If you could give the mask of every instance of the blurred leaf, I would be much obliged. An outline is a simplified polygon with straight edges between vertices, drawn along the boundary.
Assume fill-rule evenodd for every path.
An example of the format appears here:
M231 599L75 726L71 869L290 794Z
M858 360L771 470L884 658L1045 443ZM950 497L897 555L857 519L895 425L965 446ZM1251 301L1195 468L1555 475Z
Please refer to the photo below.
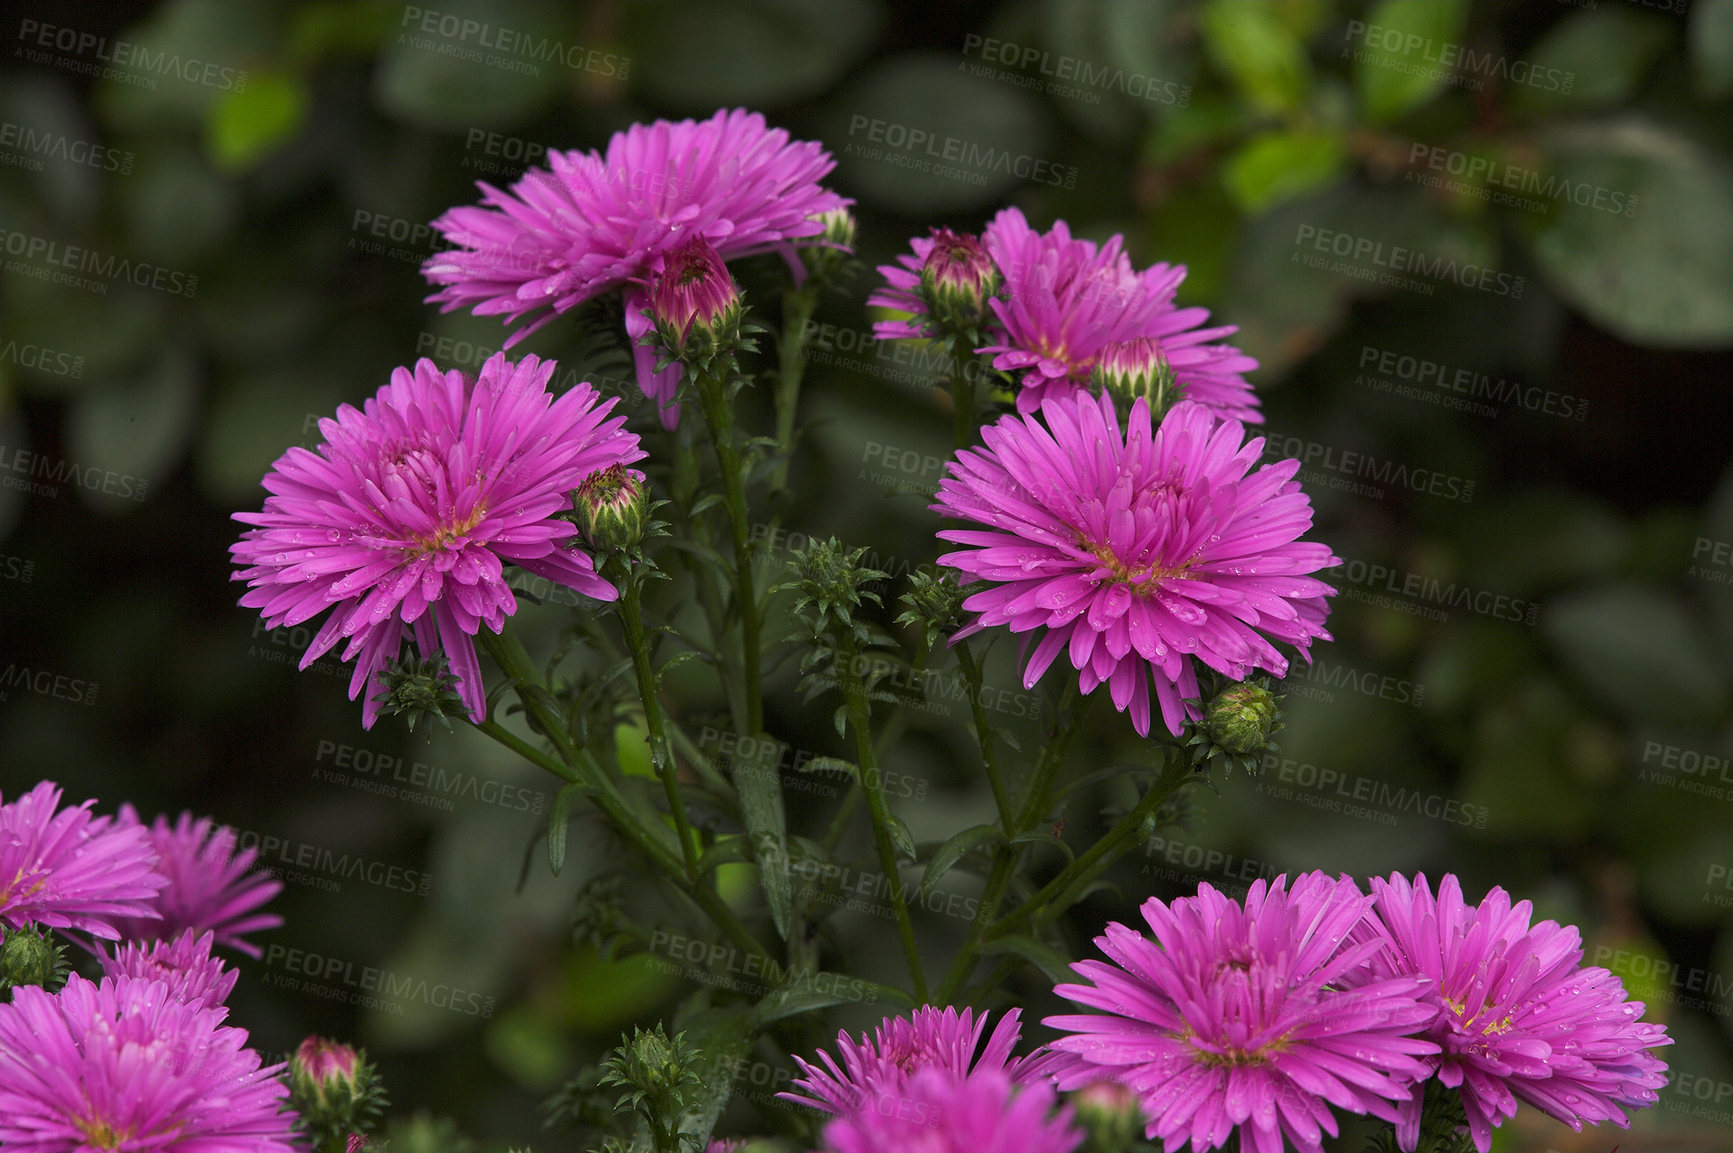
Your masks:
M1686 723L1705 722L1719 717L1728 698L1723 676L1703 642L1703 632L1678 598L1660 590L1641 586L1615 586L1571 594L1548 603L1542 610L1542 629L1567 668L1613 710L1629 718Z
M730 1099L737 1074L754 1036L754 1016L743 1006L733 1006L723 1009L708 1009L690 1018L679 1021L677 1027L699 1054L692 1070L697 1074L701 1095L683 1127L683 1132L695 1136L697 1149L705 1149L718 1118Z
M201 127L211 108L226 94L244 89L261 63L276 50L280 8L274 3L237 4L221 0L171 0L156 7L144 22L126 29L123 36L133 47L129 65L117 69L137 80L155 83L125 83L106 78L97 82L95 101L109 123L135 129Z
M1594 320L1630 342L1675 347L1718 345L1733 340L1733 175L1725 161L1660 125L1634 116L1573 130L1556 130L1542 140L1552 164L1549 176L1568 183L1590 199L1589 207L1560 204L1554 219L1532 226L1527 238L1535 258L1559 294ZM1606 190L1600 199L1607 208L1593 208L1596 190Z
M1596 818L1597 796L1565 761L1564 738L1573 702L1562 687L1549 680L1530 679L1514 685L1506 695L1483 706L1474 717L1472 745L1465 759L1460 795L1465 804L1478 806L1475 825L1484 813L1487 833L1503 837L1570 839L1583 835Z
M1070 959L1054 947L1031 937L1015 935L1009 935L995 938L983 944L980 950L982 954L991 956L1009 953L1033 964L1049 979L1056 982L1075 980L1076 975L1070 967Z
M1355 84L1367 119L1376 124L1391 121L1429 101L1451 81L1450 66L1432 66L1426 61L1411 61L1406 53L1389 49L1382 35L1359 41L1350 40L1347 52L1353 54ZM1409 36L1417 36L1429 44L1460 43L1467 24L1468 6L1465 0L1381 0L1366 17L1365 24L1401 34L1405 45Z
M506 125L524 119L559 88L570 70L553 47L572 44L574 37L562 27L555 10L523 0L500 0L484 5L472 0L442 0L433 32L424 31L419 21L402 25L382 51L374 70L374 89L379 104L389 114L425 127L451 129ZM486 31L464 35L465 21L484 29L509 29L520 50L479 48ZM459 30L456 36L439 31L449 16Z
M578 803L585 793L584 789L576 784L566 784L558 792L549 813L546 836L549 863L553 874L558 876L564 864L569 824L572 814L572 806Z
M1342 168L1345 157L1344 141L1335 132L1277 130L1255 136L1226 161L1223 171L1223 182L1243 212L1257 213L1274 204L1310 192L1335 180Z
M207 149L214 163L226 172L243 172L257 164L299 131L307 113L309 94L303 81L293 74L264 74L254 76L244 91L224 93L213 111L206 134Z
M762 888L779 936L786 940L792 913L792 888L790 879L786 821L782 786L776 761L772 759L767 765L747 766L744 772L738 764L731 776L738 794L744 824L751 841Z
M1200 28L1205 45L1216 65L1226 73L1253 106L1263 112L1281 112L1296 109L1304 99L1311 83L1311 68L1303 43L1277 12L1277 5L1219 0L1209 0L1200 12Z
M112 510L128 510L166 480L189 443L197 413L199 394L197 377L190 353L183 346L167 343L157 364L138 382L82 391L70 411L67 429L68 447L75 460L93 472L80 487L80 496L89 503ZM95 473L103 474L103 484L94 488Z
M1733 90L1733 0L1695 0L1690 9L1689 20L1690 45L1698 94L1709 99L1723 97Z
M837 182L867 201L891 210L917 215L935 215L997 200L1021 184L1063 183L1080 175L1050 154L1050 135L1039 103L1024 90L999 84L982 85L949 57L924 52L894 57L876 65L828 104L823 138L837 159Z
M238 190L211 169L196 149L159 145L141 158L133 176L118 192L130 232L127 243L134 252L167 265L180 265L169 270L191 276L201 271L186 264L219 250L232 235L240 204Z
M1560 112L1617 103L1631 98L1643 74L1666 47L1673 35L1671 19L1625 5L1605 5L1594 10L1574 13L1554 26L1523 58L1533 69L1523 71L1520 84L1513 65L1512 101L1516 106Z
M826 89L876 41L881 15L868 0L738 0L729 4L708 0L645 0L626 9L640 83L665 101L707 115L720 105L768 106L799 101Z
M303 0L291 13L289 19L287 54L290 61L298 65L313 64L324 58L342 55L367 55L375 52L404 24L405 8L393 0Z

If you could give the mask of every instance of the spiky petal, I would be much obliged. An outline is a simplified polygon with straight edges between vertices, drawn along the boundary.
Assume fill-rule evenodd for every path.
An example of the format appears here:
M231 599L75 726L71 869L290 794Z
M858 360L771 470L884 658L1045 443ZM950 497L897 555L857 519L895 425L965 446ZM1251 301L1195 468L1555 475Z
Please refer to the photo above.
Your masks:
M32 923L46 927L79 930L100 938L115 939L122 934L116 926L132 919L154 920L153 902L167 881L157 867L157 854L144 830L89 812L94 801L60 808L61 787L44 780L8 804L0 794L0 922L18 929Z

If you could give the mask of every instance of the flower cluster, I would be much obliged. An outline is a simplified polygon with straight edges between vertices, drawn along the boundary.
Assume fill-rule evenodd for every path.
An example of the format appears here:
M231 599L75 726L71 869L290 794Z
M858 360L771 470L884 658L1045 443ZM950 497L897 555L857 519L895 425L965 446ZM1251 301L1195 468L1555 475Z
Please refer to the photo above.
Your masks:
M240 935L281 922L256 911L281 885L251 868L252 852L235 853L233 832L185 814L171 827L164 816L147 828L128 805L118 819L90 815L91 802L62 808L59 787L44 781L0 809L0 918L11 927L55 928L123 942L112 953L97 952L105 974L96 982L50 969L38 981L13 981L9 999L0 1000L0 1146L32 1153L65 1153L86 1149L189 1153L218 1148L244 1153L287 1153L296 1148L296 1114L283 1108L288 1092L278 1073L247 1045L247 1031L224 1024L237 974L211 953L218 943L258 954Z
M882 1023L872 1040L838 1035L841 1062L820 1052L821 1066L796 1057L803 1075L783 1097L834 1115L823 1132L829 1153L895 1148L1005 1153L1064 1153L1080 1144L1069 1105L1055 1113L1052 1089L1069 1092L1088 1125L1115 1131L1140 1110L1146 1135L1171 1152L1207 1153L1237 1140L1245 1153L1322 1152L1322 1136L1339 1132L1336 1111L1375 1116L1393 1124L1400 1149L1415 1150L1427 1083L1460 1092L1475 1148L1488 1153L1491 1127L1514 1115L1516 1097L1575 1127L1607 1120L1628 1126L1626 1109L1654 1104L1666 1067L1647 1050L1671 1042L1604 968L1584 968L1577 933L1551 922L1529 925L1529 907L1495 888L1479 907L1465 904L1455 877L1446 877L1435 902L1424 877L1379 879L1367 895L1351 879L1315 873L1254 883L1242 905L1203 884L1196 897L1143 905L1150 936L1114 922L1096 942L1111 963L1084 961L1072 966L1089 984L1061 984L1055 992L1097 1012L1046 1018L1061 1034L1037 1053L1016 1059L1017 1011L1006 1013L977 1057L985 1020L930 1006Z
M1243 374L1256 368L1257 361L1218 339L1236 332L1235 326L1203 328L1208 310L1173 306L1186 269L1159 263L1141 272L1134 269L1118 234L1102 245L1073 237L1062 219L1045 233L1035 233L1020 210L1008 207L993 218L980 238L942 228L910 242L914 253L879 269L886 282L868 301L908 316L878 321L874 330L882 340L970 334L982 323L986 341L974 350L992 356L993 368L1021 374L1016 403L1020 413L1035 413L1043 401L1087 388L1098 365L1115 363L1128 345L1141 356L1151 351L1172 370L1179 397L1202 405L1218 416L1245 422L1261 422L1255 395Z

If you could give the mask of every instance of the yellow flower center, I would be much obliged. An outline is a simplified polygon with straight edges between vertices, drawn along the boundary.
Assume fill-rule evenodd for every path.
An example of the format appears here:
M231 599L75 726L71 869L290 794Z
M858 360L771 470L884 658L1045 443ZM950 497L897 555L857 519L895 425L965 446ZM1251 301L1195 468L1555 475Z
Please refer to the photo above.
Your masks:
M472 513L462 521L439 526L432 534L425 536L417 536L418 547L414 549L412 555L425 556L448 548L458 539L470 533L485 516L487 509L485 503L478 503Z

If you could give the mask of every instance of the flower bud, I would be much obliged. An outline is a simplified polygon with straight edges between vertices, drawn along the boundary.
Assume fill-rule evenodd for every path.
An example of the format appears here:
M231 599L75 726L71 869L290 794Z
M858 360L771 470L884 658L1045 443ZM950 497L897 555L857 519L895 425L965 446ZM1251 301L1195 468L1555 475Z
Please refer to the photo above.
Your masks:
M1138 398L1146 401L1153 421L1159 421L1167 408L1179 398L1173 370L1164 357L1159 342L1150 338L1140 337L1129 341L1109 345L1101 354L1092 372L1090 385L1098 391L1105 390L1123 417L1129 414Z
M10 929L0 925L0 994L15 986L34 985L52 990L57 987L57 979L64 980L63 965L59 957L60 947L55 944L47 932L32 926Z
M1225 751L1240 755L1258 753L1266 748L1279 716L1278 699L1265 688L1250 681L1230 686L1217 694L1207 707L1205 723L1214 742Z
M857 229L855 217L847 207L837 207L819 214L817 218L824 227L822 238L825 244L839 246L851 250L855 242Z
M662 271L654 277L651 293L652 317L664 345L678 360L706 359L720 349L733 347L738 342L741 302L739 290L717 250L701 236L695 236L666 255Z
M586 541L600 553L636 547L644 537L649 505L644 473L617 464L588 475L572 493L575 518Z
M998 290L1002 276L981 242L974 234L954 232L948 229L931 229L931 244L920 270L920 293L933 319L946 331L971 330L983 325L990 317L988 302Z
M354 1148L355 1138L370 1128L386 1098L374 1068L366 1061L364 1053L354 1047L317 1036L308 1036L289 1059L290 1103L299 1117L298 1123L317 1148Z
M1089 1135L1088 1150L1092 1153L1125 1153L1139 1140L1145 1125L1145 1119L1135 1093L1122 1084L1108 1080L1099 1080L1078 1090L1070 1098L1077 1120Z

